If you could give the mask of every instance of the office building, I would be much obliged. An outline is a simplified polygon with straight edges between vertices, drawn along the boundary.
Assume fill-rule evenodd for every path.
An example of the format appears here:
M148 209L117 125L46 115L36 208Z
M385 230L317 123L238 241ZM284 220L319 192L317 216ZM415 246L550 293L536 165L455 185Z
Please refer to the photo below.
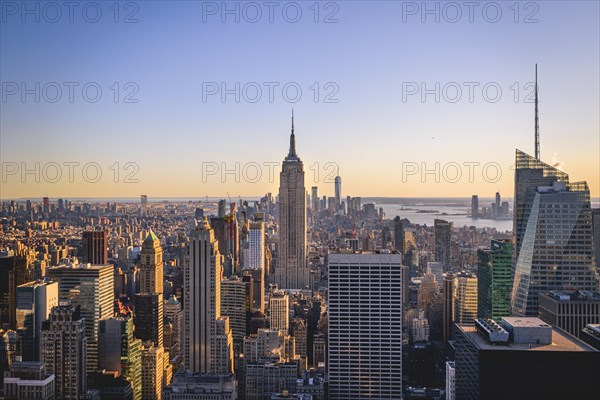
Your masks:
M72 400L79 400L79 396L87 393L87 375L86 371L87 343L85 332L84 318L80 310L80 306L66 303L52 308L49 319L42 323L41 361L45 363L47 371L55 376L55 395L57 399Z
M576 337L580 337L581 332L584 327L589 324L600 324L600 293L596 292L576 291L552 291L547 293L543 293L539 295L539 318L549 324L565 331Z
M98 363L98 347L99 321L113 316L114 283L114 269L112 265L99 265L82 264L71 266L62 265L48 269L48 275L51 280L58 282L59 300L67 300L80 307L81 316L85 319L85 329L87 341L87 354L88 372L96 372Z
M592 210L592 216L593 238L594 255L596 270L600 274L600 208L596 208Z
M163 251L160 244L160 240L151 230L144 241L143 240L140 256L140 293L163 293Z
M311 189L311 197L312 207L313 214L319 211L319 206L318 187L314 185Z
M303 164L296 152L293 114L289 153L283 162L282 170L280 174L279 203L279 260L275 273L275 283L282 289L305 289L308 283L308 277L309 271L307 266L306 243L306 198L305 193Z
M142 217L146 217L148 214L148 199L147 195L141 195L140 200L140 216Z
M298 361L290 361L288 362L250 362L246 364L245 369L246 374L245 381L245 392L246 400L261 400L270 399L272 394L285 391L292 392L296 386L296 382L298 375Z
M450 251L451 243L451 223L444 220L438 219L434 219L434 229L435 239L434 245L435 261L443 264L445 270L451 267L451 255Z
M141 355L142 341L134 337L134 327L133 320L129 317L114 317L100 321L99 348L99 370L116 371L122 376L131 384L132 400L142 400L141 379L142 368L141 361Z
M164 314L166 319L172 328L168 344L166 343L166 339L164 339L165 350L169 352L171 361L174 366L175 371L179 370L183 363L183 345L184 341L183 320L183 312L181 302L173 295L171 295L168 300L165 301L164 306Z
M479 319L475 325L456 324L456 336L453 342L455 350L456 399L521 399L526 400L547 399L594 399L600 397L600 389L597 378L600 374L600 352L574 337L552 327L535 317L503 317L499 325L492 320Z
M455 375L455 361L446 361L446 400L456 400L456 391L455 386L456 388Z
M288 333L289 327L289 297L284 291L274 291L269 298L269 320L271 329L280 330L286 334Z
M405 251L404 250L404 230L403 223L399 216L396 216L393 221L394 237L394 249L400 253L400 254L404 255Z
M402 258L401 254L381 254L370 252L348 254L330 254L329 259L329 307L328 348L329 400L390 399L402 398L402 272L401 268Z
M141 351L141 382L142 400L161 400L162 398L164 363L164 352L163 347L156 347L151 340L147 342L144 342Z
M600 352L600 324L587 324L582 330L580 335L580 339Z
M512 289L511 271L512 265L512 241L508 240L492 240L491 245L489 249L478 249L478 266L477 275L478 293L477 297L478 301L478 317L487 319L491 318L497 321L502 317L510 315L510 297Z
M143 341L152 341L156 347L163 347L164 332L163 328L164 320L164 302L162 293L138 293L134 299L134 324L136 327L135 336Z
M86 264L103 265L108 264L108 246L107 233L104 229L100 231L83 231L82 248L82 264Z
M478 195L472 195L471 204L471 218L475 219L479 218L479 202Z
M453 321L458 324L473 324L475 319L477 318L478 306L478 278L468 273L462 273L455 276L453 285L454 293L453 297L454 299L453 311L454 315Z
M25 258L18 256L10 256L6 257L0 257L0 328L7 325L9 329L16 329L16 295L17 287L30 281L27 269L27 263Z
M4 378L4 400L38 399L41 400L55 400L55 376L46 371L45 363L38 361L29 361L27 362L15 362L11 364L10 369Z
M173 380L170 385L163 390L163 400L237 400L236 385L236 380L234 374L208 374L194 373L187 371L181 371L174 375Z
M41 354L41 334L42 322L48 319L52 308L58 305L58 283L54 282L41 281L37 282L34 281L18 286L16 293L17 306L16 311L16 328L20 338L21 356L23 361L39 361Z
M225 331L230 325L216 322L229 319L221 316L221 259L217 242L209 222L205 219L199 222L195 228L190 232L190 238L187 261L184 267L184 316L185 342L184 351L186 368L192 372L209 373L232 373L232 365L223 371L220 366L232 364L233 350L229 345L232 341L231 331Z
M441 286L443 282L443 264L440 262L428 262L427 265L427 270L426 268L427 274L433 275L439 286L440 285Z
M518 150L516 150L514 226L515 244L513 263L513 287L511 295L511 307L513 316L538 316L538 294L554 290L576 290L597 291L598 287L593 266L592 217L590 202L590 192L586 182L570 183L567 174Z
M250 306L251 300L251 296L249 284L236 276L232 276L227 279L221 280L221 316L229 318L229 323L231 328L234 347L237 351L242 349L244 336L246 335L246 321L247 315L251 310Z
M340 176L336 176L334 179L334 187L335 203L338 208L341 204L342 192L342 180Z

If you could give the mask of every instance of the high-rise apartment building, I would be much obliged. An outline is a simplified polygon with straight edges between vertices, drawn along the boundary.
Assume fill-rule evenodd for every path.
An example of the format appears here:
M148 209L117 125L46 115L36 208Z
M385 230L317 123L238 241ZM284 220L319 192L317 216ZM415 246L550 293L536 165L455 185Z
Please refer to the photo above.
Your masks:
M329 258L329 309L328 346L329 400L390 399L402 399L402 275L400 254L365 253L331 254Z
M218 320L229 319L221 316L221 259L214 233L207 219L199 223L190 233L190 241L188 247L188 256L184 268L184 294L185 358L186 368L193 372L210 373L232 373L231 367L225 370L220 370L220 366L228 365L233 356L233 350L228 343L232 343L232 339L225 340L225 345L220 338L231 338L231 331L223 330L229 328L229 324L218 324Z
M69 300L75 305L79 305L81 314L85 321L85 332L87 340L87 358L88 372L96 372L98 363L98 347L99 321L113 316L114 283L114 269L112 265L98 265L82 264L71 266L62 265L48 269L48 275L51 280L58 282L59 300Z
M289 152L283 163L282 170L280 174L279 201L279 260L275 273L275 281L281 289L305 289L308 283L308 277L309 273L307 265L306 244L306 202L303 164L296 152L293 116L292 117L292 127Z
M513 287L511 297L512 314L519 316L538 316L538 294L554 290L578 290L597 291L598 287L594 270L592 228L592 216L590 202L590 192L586 182L570 183L567 174L518 150L516 154L514 222L515 245L513 263Z
M478 268L477 273L478 293L477 297L478 301L478 317L487 319L491 318L499 322L501 317L510 316L510 298L512 287L511 273L512 263L512 241L508 240L492 240L490 249L478 249Z
M87 351L84 318L78 305L66 304L53 307L48 320L42 323L41 361L45 363L47 371L55 375L55 394L57 399L72 400L79 400L79 397L87 392L87 384L86 361Z
M451 223L444 220L438 219L434 219L434 228L435 240L434 245L435 261L443 264L445 270L451 267L451 255L450 251L451 243Z
M41 354L41 330L43 321L47 320L53 307L58 306L58 283L54 282L41 281L37 282L33 281L17 287L16 329L20 337L21 349L21 356L23 361L39 361Z
M88 264L103 265L108 264L108 247L107 232L104 230L100 230L96 231L83 231L82 248L82 264Z

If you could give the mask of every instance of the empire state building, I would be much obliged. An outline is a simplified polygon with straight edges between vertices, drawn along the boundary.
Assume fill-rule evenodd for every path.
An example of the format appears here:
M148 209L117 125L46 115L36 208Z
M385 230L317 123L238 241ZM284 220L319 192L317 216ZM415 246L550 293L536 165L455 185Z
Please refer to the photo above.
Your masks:
M281 289L305 289L308 283L308 272L306 256L306 193L304 183L304 171L302 162L296 153L294 127L294 119L292 114L292 124L289 153L283 162L282 170L280 174L279 203L279 260L275 273L275 281Z

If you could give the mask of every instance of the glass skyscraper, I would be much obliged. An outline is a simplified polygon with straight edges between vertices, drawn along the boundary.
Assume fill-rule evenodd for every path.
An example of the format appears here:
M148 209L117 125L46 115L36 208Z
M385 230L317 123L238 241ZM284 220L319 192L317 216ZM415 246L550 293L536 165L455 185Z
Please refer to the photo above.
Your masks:
M513 248L511 240L492 240L490 249L478 249L478 318L491 318L499 322L502 317L510 315L510 302L512 285L511 276L511 263Z
M593 265L593 255L590 192L586 182L570 183L567 174L518 150L516 154L514 219L515 249L513 261L513 270L514 278L511 299L513 316L536 316L538 311L538 295L542 292L565 289L572 290L598 290Z

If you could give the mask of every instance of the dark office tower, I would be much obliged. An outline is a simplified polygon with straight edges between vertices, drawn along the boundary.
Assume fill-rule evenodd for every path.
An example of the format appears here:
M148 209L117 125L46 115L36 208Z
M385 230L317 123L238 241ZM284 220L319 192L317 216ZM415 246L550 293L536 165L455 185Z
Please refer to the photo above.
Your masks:
M42 207L43 213L48 214L50 211L50 202L48 197L43 197L42 202Z
M226 213L226 201L225 199L221 199L218 203L218 217L220 218L224 218Z
M83 253L82 263L88 263L96 265L104 265L108 263L108 250L107 231L84 231L82 243Z
M16 312L17 318L17 324L16 328L20 338L21 357L23 361L39 361L41 348L41 329L43 321L47 320L52 308L58 305L58 283L54 282L45 282L30 282L17 287L17 308Z
M319 205L318 188L317 186L313 186L311 189L311 198L313 214L319 211Z
M600 208L592 209L592 218L593 234L594 254L596 270L600 275Z
M336 176L334 180L334 186L335 202L338 209L341 203L342 193L342 180L340 176Z
M452 338L453 316L453 308L454 278L451 273L444 274L443 285L443 294L444 298L443 309L443 325L442 330L443 342L445 349L448 345L448 341Z
M472 195L471 206L471 218L475 219L479 217L479 206L478 195Z
M568 175L522 152L517 149L515 177L515 205L514 230L516 237L515 257L513 261L514 277L511 299L512 314L518 316L538 316L538 294L552 290L580 290L597 291L597 285L593 263L592 220L589 189L586 182L569 183Z
M150 231L143 243L140 255L140 293L163 293L163 251L160 243L160 239L151 231Z
M99 370L116 371L126 379L131 385L133 397L132 400L141 400L141 372L141 354L142 340L134 338L134 324L131 318L116 317L100 321L99 352Z
M475 325L456 325L455 337L452 343L455 355L455 371L456 399L472 400L507 399L538 400L591 399L600 399L600 386L597 381L600 374L600 352L576 338L550 326L537 318L529 317L503 317L499 325L492 320L478 319Z
M329 271L328 346L329 400L384 399L402 399L402 274L400 254L382 254L370 253L334 254L329 255ZM317 338L312 345L316 354Z
M306 203L303 163L296 152L296 147L293 114L289 153L283 162L282 170L280 174L279 203L279 241L279 261L275 273L275 281L281 289L305 289L308 283L308 272L306 256Z
M540 319L571 334L572 336L580 337L582 329L588 324L600 324L600 293L596 292L576 291L572 292L566 291L553 291L546 293L541 293L539 297L539 303Z
M444 220L438 219L434 219L435 243L434 247L435 253L435 262L442 262L445 271L451 267L450 251L451 243L451 223Z
M501 317L510 316L510 299L512 287L511 273L512 251L512 241L508 240L492 240L490 249L478 249L478 271L477 275L478 279L478 317L487 319L491 318L499 322Z
M400 252L400 254L404 255L404 229L402 221L399 216L396 216L393 221L394 221L394 249Z
M86 372L87 342L85 334L85 326L84 319L80 312L80 307L72 305L62 305L53 308L47 321L42 323L42 353L41 359L46 365L47 371L55 375L55 389L56 399L73 400L79 400L79 396L86 393L87 389Z
M264 270L260 269L245 269L242 271L243 277L249 277L251 281L252 295L251 302L252 300L252 309L257 311L264 312L265 294L265 275Z
M162 293L140 293L135 296L134 322L136 337L140 339L144 342L148 341L152 341L156 347L163 347L163 297Z
M11 256L9 257L0 257L0 330L6 325L10 329L16 329L16 308L17 304L16 297L17 287L29 281L29 279L26 260L22 257L18 256Z

